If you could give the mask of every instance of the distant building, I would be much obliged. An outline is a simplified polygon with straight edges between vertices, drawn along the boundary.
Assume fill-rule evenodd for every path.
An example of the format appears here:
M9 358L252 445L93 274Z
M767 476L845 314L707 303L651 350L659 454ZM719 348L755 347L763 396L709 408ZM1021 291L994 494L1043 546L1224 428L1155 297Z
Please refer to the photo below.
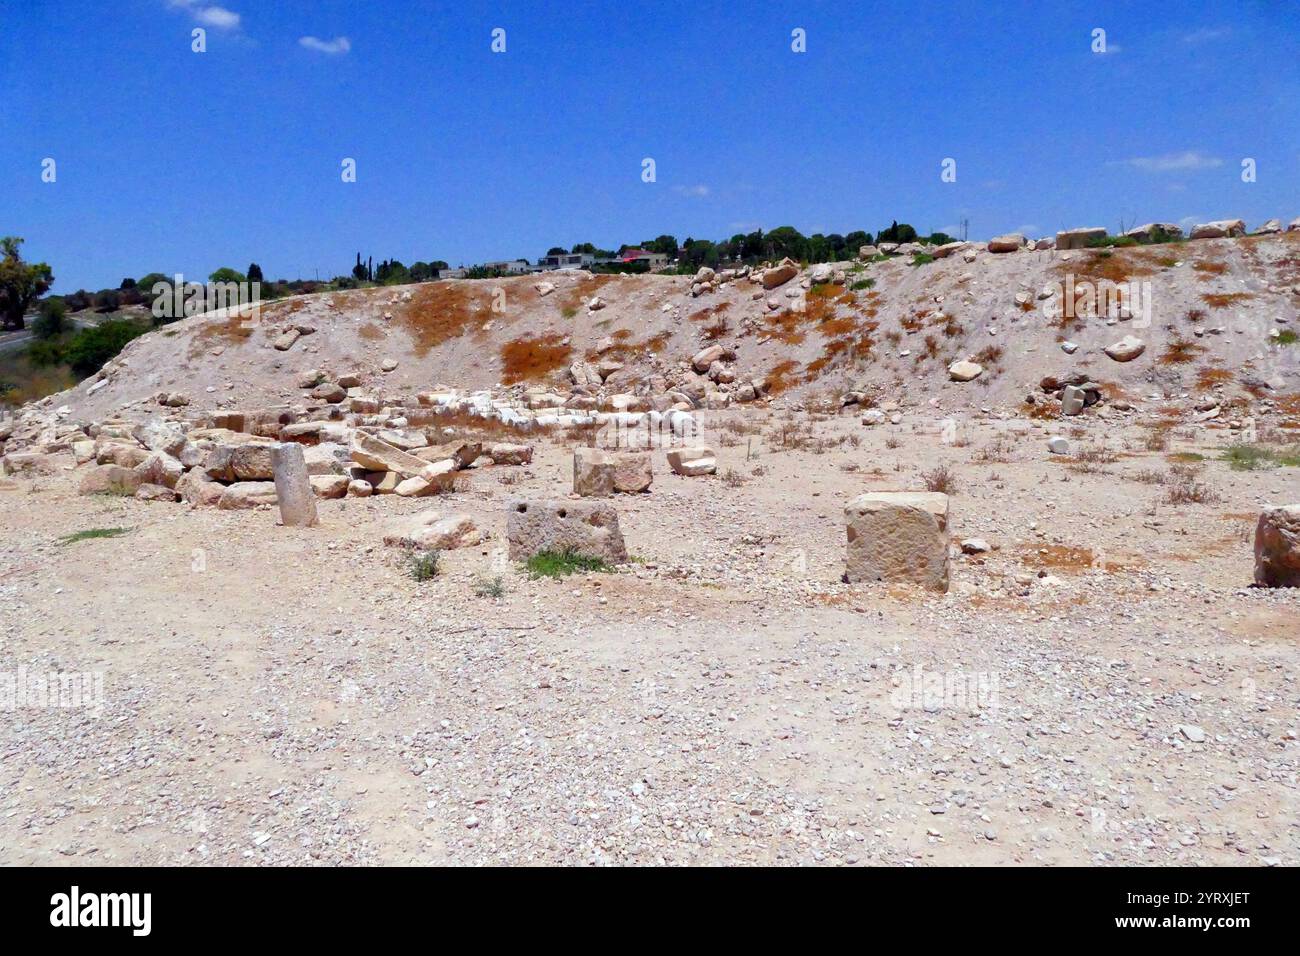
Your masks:
M496 261L484 263L482 267L488 270L510 275L519 274L524 274L537 270L525 259Z
M435 279L453 279L464 278L467 273L466 268L462 266L457 268L451 268L435 270Z
M568 253L556 255L549 255L539 258L537 268L542 271L583 269L595 263L597 259L592 254L584 253Z
M654 271L668 265L668 255L661 253L652 252L642 249L636 248L634 249L625 249L619 256L617 260L625 264L636 264L643 263L647 265L650 271Z

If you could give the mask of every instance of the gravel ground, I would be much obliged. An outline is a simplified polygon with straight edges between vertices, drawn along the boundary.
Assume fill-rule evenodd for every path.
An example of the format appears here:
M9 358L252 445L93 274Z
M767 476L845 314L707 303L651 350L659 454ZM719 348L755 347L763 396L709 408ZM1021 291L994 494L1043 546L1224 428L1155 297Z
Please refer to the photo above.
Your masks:
M1300 591L1251 589L1253 522L1262 504L1300 500L1300 469L1235 472L1215 457L1226 432L1189 429L1171 450L1206 454L1198 476L1221 500L1176 506L1164 503L1171 464L1128 420L1080 420L1075 442L1114 453L1083 467L1046 454L1044 429L1009 435L972 423L952 445L913 412L899 425L864 428L853 415L807 420L811 435L782 448L769 412L713 420L720 475L690 480L668 474L660 452L651 494L616 500L634 563L618 573L533 581L502 559L505 498L568 491L569 448L544 444L530 467L472 469L468 490L435 501L384 497L321 502L319 528L282 529L273 510L218 512L126 499L76 496L73 476L0 485L0 670L103 673L103 708L16 708L0 717L0 864L1151 864L1296 865ZM953 538L985 537L994 550L955 558L947 596L843 584L843 504L865 489L915 488L942 461L954 471ZM430 508L468 513L494 536L483 546L444 554L439 577L417 584L380 535L393 516ZM61 536L93 528L127 528L120 536L61 543ZM505 596L479 597L476 588L499 575Z

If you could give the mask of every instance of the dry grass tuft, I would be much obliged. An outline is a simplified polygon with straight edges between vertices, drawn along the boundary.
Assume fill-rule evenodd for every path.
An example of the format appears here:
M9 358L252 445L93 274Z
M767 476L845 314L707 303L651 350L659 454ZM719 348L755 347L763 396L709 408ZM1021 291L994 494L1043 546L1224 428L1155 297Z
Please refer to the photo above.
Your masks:
M524 337L505 344L501 349L503 383L508 385L526 381L537 381L570 364L573 352L572 347L564 343L564 337L555 332L534 337Z

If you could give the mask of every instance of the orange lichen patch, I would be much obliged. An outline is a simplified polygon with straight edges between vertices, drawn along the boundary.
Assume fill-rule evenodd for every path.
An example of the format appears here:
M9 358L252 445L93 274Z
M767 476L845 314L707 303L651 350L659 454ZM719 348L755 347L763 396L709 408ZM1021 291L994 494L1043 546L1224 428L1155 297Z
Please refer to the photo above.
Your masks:
M624 328L615 331L610 335L616 342L621 342L632 337L633 333L632 330Z
M910 333L914 333L919 331L923 328L925 324L921 315L915 313L900 319L900 324L903 329Z
M1186 364L1192 362L1198 354L1205 351L1205 347L1187 340L1179 339L1172 339L1167 344L1163 353L1158 360L1159 364L1169 365L1178 364Z
M225 317L207 321L196 333L191 340L189 348L189 357L194 358L207 348L217 344L234 344L246 340L252 336L257 327L249 313L242 313L232 308ZM279 318L283 307L272 306L263 310L261 323L269 325Z
M869 290L862 296L862 300L857 303L856 307L860 314L869 319L873 319L877 316L880 305L881 293L875 290Z
M423 284L416 287L412 300L400 307L396 313L396 319L413 337L416 355L423 358L431 350L474 329L491 316L492 288L491 284L456 280Z
M1048 403L1044 402L1040 402L1032 404L1027 402L1022 402L1020 406L1021 414L1029 418L1039 420L1055 420L1058 416L1057 411Z
M709 341L715 341L725 335L729 331L729 326L725 317L719 317L716 321L708 325L701 329L701 335L704 340Z
M782 393L788 389L792 383L789 380L789 376L798 367L798 363L789 359L780 362L765 375L767 386L767 393L774 396Z
M1152 275L1157 272L1158 262L1146 251L1121 248L1097 253L1059 263L1054 268L1061 275L1074 274L1076 283L1086 280L1095 283L1106 281L1114 283L1126 282L1133 278Z
M1227 263L1215 261L1197 261L1192 264L1192 268L1198 272L1203 274L1201 278L1206 278L1224 274L1228 269Z
M1019 556L1022 564L1039 569L1068 572L1077 572L1103 566L1091 549L1073 547L1062 545L1045 545L1037 548L1031 545L1020 549ZM1109 570L1118 569L1123 565L1112 562L1105 562L1104 566Z
M828 338L834 338L848 334L858 329L858 321L852 316L845 317L832 317L820 322L815 329L818 333Z
M483 418L463 409L447 410L443 407L435 408L408 409L406 415L411 425L419 427L435 425L440 429L452 429L452 434L447 437L447 442L483 438L514 439L526 434L536 435L538 429L549 432L558 426L539 426L530 421L525 428L507 423L495 418Z
M1250 293L1240 292L1234 293L1209 293L1201 295L1201 299L1213 308L1226 308L1238 303L1248 301L1255 297Z
M1001 346L989 345L977 352L974 357L974 361L981 365L990 366L996 365L1004 353L1004 349Z
M722 301L708 307L700 309L688 316L688 320L695 322L705 321L726 311L731 307L731 303L727 301Z
M1196 388L1201 391L1211 390L1214 386L1226 383L1233 380L1233 373L1227 369L1211 366L1207 366L1200 369L1197 374Z
M508 385L524 381L537 380L571 363L572 348L564 342L564 338L556 333L552 333L533 337L524 337L505 344L500 348L503 367L503 383Z
M385 338L385 332L383 328L377 324L372 322L367 322L359 327L358 334L362 340L371 341L379 340Z
M768 335L788 345L796 345L802 343L805 338L805 333L800 327L804 321L804 316L788 310L783 312L767 316Z
M1279 396L1276 400L1276 409L1280 414L1289 416L1296 415L1300 415L1300 392Z

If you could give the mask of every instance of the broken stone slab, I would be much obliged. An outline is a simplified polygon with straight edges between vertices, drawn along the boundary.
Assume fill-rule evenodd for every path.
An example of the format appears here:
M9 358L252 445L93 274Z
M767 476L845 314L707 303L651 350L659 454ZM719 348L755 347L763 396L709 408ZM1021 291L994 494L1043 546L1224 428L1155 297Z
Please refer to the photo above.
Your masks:
M618 514L612 505L602 502L562 500L534 500L514 499L507 504L507 534L510 560L522 561L542 552L562 553L568 552L605 561L610 564L623 563L628 560L627 550L619 527Z
M1109 345L1104 348L1105 354L1113 360L1119 362L1129 362L1139 357L1145 350L1146 346L1144 341L1129 334L1122 339Z
M425 469L418 475L412 476L401 481L394 488L395 493L403 497L421 497L446 491L451 487L452 480L458 469L453 459L445 460L426 465Z
M159 501L174 502L178 500L178 493L173 489L160 485L144 483L136 491L134 497L139 500L150 501Z
M667 462L674 473L689 477L696 477L714 474L717 470L716 457L711 449L703 446L697 446L670 450L667 454Z
M483 445L479 442L452 442L421 447L411 452L417 457L429 462L434 462L450 459L454 462L456 470L463 470L473 464L483 453Z
M276 489L274 481L246 481L224 486L221 494L217 501L217 508L224 510L232 510L249 509L276 503Z
M290 349L296 341L300 338L302 333L296 328L291 328L281 333L275 340L273 344L275 349L281 351L286 351Z
M870 492L852 499L845 508L847 538L846 579L849 583L866 582L907 583L943 591L948 589L948 524L949 504L948 495L935 492Z
M273 447L271 455L276 499L279 506L282 526L311 527L319 523L315 500L315 494L310 481L302 446L294 443L282 443Z
M948 369L951 380L958 382L969 382L980 376L984 370L982 365L973 361L961 360L951 364Z
M1255 561L1254 578L1256 584L1265 587L1300 587L1300 504L1268 507L1261 512L1257 523L1254 548Z
M428 462L364 432L354 432L350 453L353 461L368 470L394 472L405 478L417 476L429 466Z
M310 474L309 481L314 493L318 498L327 499L337 499L342 498L346 495L351 480L348 476L340 474Z
M383 535L384 545L420 549L450 550L477 545L487 537L468 514L448 514L432 510L405 517L394 522Z
M533 455L533 446L522 444L497 443L489 446L486 451L486 455L497 465L521 465L531 463Z

